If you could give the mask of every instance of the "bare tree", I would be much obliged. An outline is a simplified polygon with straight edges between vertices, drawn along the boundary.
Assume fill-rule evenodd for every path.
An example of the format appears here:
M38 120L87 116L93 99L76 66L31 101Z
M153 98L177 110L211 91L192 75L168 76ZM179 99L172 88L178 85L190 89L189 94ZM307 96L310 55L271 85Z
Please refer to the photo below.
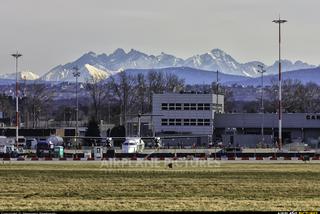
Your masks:
M283 110L284 108L286 112L304 112L304 102L305 102L307 98L305 96L305 88L301 81L288 79L288 80L283 81L283 90L282 94L283 98Z
M0 112L2 112L3 113L5 117L12 117L10 116L14 114L13 108L14 110L13 106L13 103L11 102L10 97L5 95L6 94L0 94Z
M102 80L106 79L104 75L96 75L94 76L93 76L89 79L86 80L85 88L89 93L93 110L93 117L98 121L100 121L101 117L101 115L100 115L103 102L105 99L107 95L106 90L107 92L107 88L105 84Z
M124 124L126 120L126 115L131 109L132 105L134 102L136 98L136 90L137 78L134 76L128 74L124 71L122 71L115 77L110 77L108 83L108 87L113 95L114 95L119 102L121 111L120 113L121 117L121 123Z
M147 95L148 96L147 101L147 111L151 111L152 107L152 95L155 93L172 92L176 92L181 91L184 87L184 79L179 78L177 75L170 73L166 73L158 72L154 70L152 70L148 72L146 79L147 83L146 82L148 92Z
M180 79L177 75L170 73L166 73L165 76L165 91L170 92L177 92L181 91L184 87L184 79Z
M138 111L142 113L143 112L145 112L146 108L146 97L147 89L146 82L145 78L143 74L138 74L137 77L137 86L136 91L137 89L137 94L138 100L137 98L139 108Z
M304 103L304 108L305 112L311 113L315 113L320 112L320 88L317 84L313 83L307 83L305 86L305 94L304 96L306 99Z
M50 104L55 94L53 91L48 90L48 88L46 84L35 81L31 84L26 86L25 92L25 96L23 102L26 111L24 111L25 113L25 120L27 123L30 117L29 116L31 113L32 124L32 128L36 128L39 124L38 123L40 119L41 113L45 113L47 117L50 110Z

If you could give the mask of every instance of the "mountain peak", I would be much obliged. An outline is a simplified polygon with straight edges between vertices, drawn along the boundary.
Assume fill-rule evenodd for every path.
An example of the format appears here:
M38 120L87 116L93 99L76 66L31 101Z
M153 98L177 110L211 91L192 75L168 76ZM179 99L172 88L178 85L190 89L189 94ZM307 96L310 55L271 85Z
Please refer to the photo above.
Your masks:
M227 54L222 50L217 48L216 49L212 49L209 53L210 55L210 53L216 56L223 56Z
M122 48L118 48L111 54L114 55L125 55L126 53Z
M87 54L87 55L96 56L96 53L92 51L89 51Z
M226 53L224 51L218 48L215 48L210 51L212 53Z
M145 56L147 55L137 50L133 49L131 49L128 53L127 55L132 55L130 56L135 55L133 56L141 55L145 55Z

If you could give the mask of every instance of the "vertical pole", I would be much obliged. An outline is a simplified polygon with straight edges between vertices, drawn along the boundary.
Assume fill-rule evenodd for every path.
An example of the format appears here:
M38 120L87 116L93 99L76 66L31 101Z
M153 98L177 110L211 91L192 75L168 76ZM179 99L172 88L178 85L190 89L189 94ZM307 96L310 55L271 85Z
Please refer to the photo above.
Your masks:
M80 75L79 68L77 67L73 67L73 74L75 78L76 76L76 124L75 139L75 143L77 147L78 145L78 138L79 134L78 121L78 115L79 117L78 112L78 78Z
M19 126L19 115L18 100L18 57L16 57L16 145L18 146Z
M260 111L262 115L261 132L261 142L264 143L264 106L263 97L264 93L263 76L264 72L266 72L266 69L265 71L262 65L258 65L259 68L260 66L260 70L257 71L260 73L261 73L261 109Z
M78 120L79 116L78 111L79 113L78 108L78 75L76 75L76 136L77 138L79 134L78 125Z
M108 124L110 124L110 100L108 95Z
M138 137L141 137L141 115L142 114L138 113Z
M278 107L279 107L278 111L279 123L279 133L278 146L280 151L282 148L282 84L281 67L281 24L287 22L286 20L281 20L279 15L279 18L280 19L272 21L277 24L278 24L279 32L279 53L279 62L278 60L279 68L279 96Z
M14 54L10 54L15 58L16 66L16 89L15 93L16 99L16 147L18 144L19 128L19 116L18 99L18 58L22 56L22 54L18 53L18 51Z
M265 72L262 72L262 87L261 102L262 118L262 131L261 129L262 133L262 141L264 144L264 104L263 97L264 93L263 78L263 73Z
M216 112L218 113L219 112L218 103L218 97L219 91L218 78L219 72L217 69L216 76Z
M279 21L279 116L278 114L279 118L279 150L281 150L282 146L282 85L281 68L281 24Z

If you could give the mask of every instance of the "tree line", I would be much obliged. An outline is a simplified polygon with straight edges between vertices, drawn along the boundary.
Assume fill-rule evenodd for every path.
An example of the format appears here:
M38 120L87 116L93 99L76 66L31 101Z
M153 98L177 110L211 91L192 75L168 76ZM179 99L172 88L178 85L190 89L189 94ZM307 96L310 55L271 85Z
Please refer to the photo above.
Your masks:
M152 112L152 95L156 93L188 91L203 91L203 92L224 94L225 98L225 112L245 112L250 113L261 112L261 99L259 95L255 101L236 101L233 96L232 90L234 86L217 86L215 82L210 85L186 85L184 80L173 74L160 72L151 70L145 74L140 73L136 74L130 74L124 71L105 79L101 76L96 75L86 81L79 93L79 119L82 121L87 121L91 118L96 121L105 120L105 123L124 124L128 117L133 117L139 113L147 113ZM68 100L58 99L59 91L54 90L43 82L35 82L21 86L19 106L20 111L21 121L25 123L25 127L36 128L47 124L40 124L40 121L70 121L75 120L75 105L74 98ZM303 84L297 80L284 80L282 86L283 111L288 113L301 112L315 113L320 112L320 87L314 83ZM278 85L277 81L273 81L271 85L264 88L264 112L276 113L278 108ZM0 112L9 117L14 121L15 117L15 102L14 98L4 94L0 94ZM262 90L259 87L254 90Z

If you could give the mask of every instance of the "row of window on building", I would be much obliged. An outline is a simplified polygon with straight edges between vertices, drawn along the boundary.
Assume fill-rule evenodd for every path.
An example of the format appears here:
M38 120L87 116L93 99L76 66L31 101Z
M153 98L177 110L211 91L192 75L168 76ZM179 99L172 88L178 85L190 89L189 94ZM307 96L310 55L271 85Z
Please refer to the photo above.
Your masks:
M172 118L168 119L161 119L161 125L164 126L198 126L210 126L210 119L179 119Z
M210 110L210 103L162 103L161 106L161 110ZM215 107L218 106L219 108L222 107L222 104L212 104L214 108Z

